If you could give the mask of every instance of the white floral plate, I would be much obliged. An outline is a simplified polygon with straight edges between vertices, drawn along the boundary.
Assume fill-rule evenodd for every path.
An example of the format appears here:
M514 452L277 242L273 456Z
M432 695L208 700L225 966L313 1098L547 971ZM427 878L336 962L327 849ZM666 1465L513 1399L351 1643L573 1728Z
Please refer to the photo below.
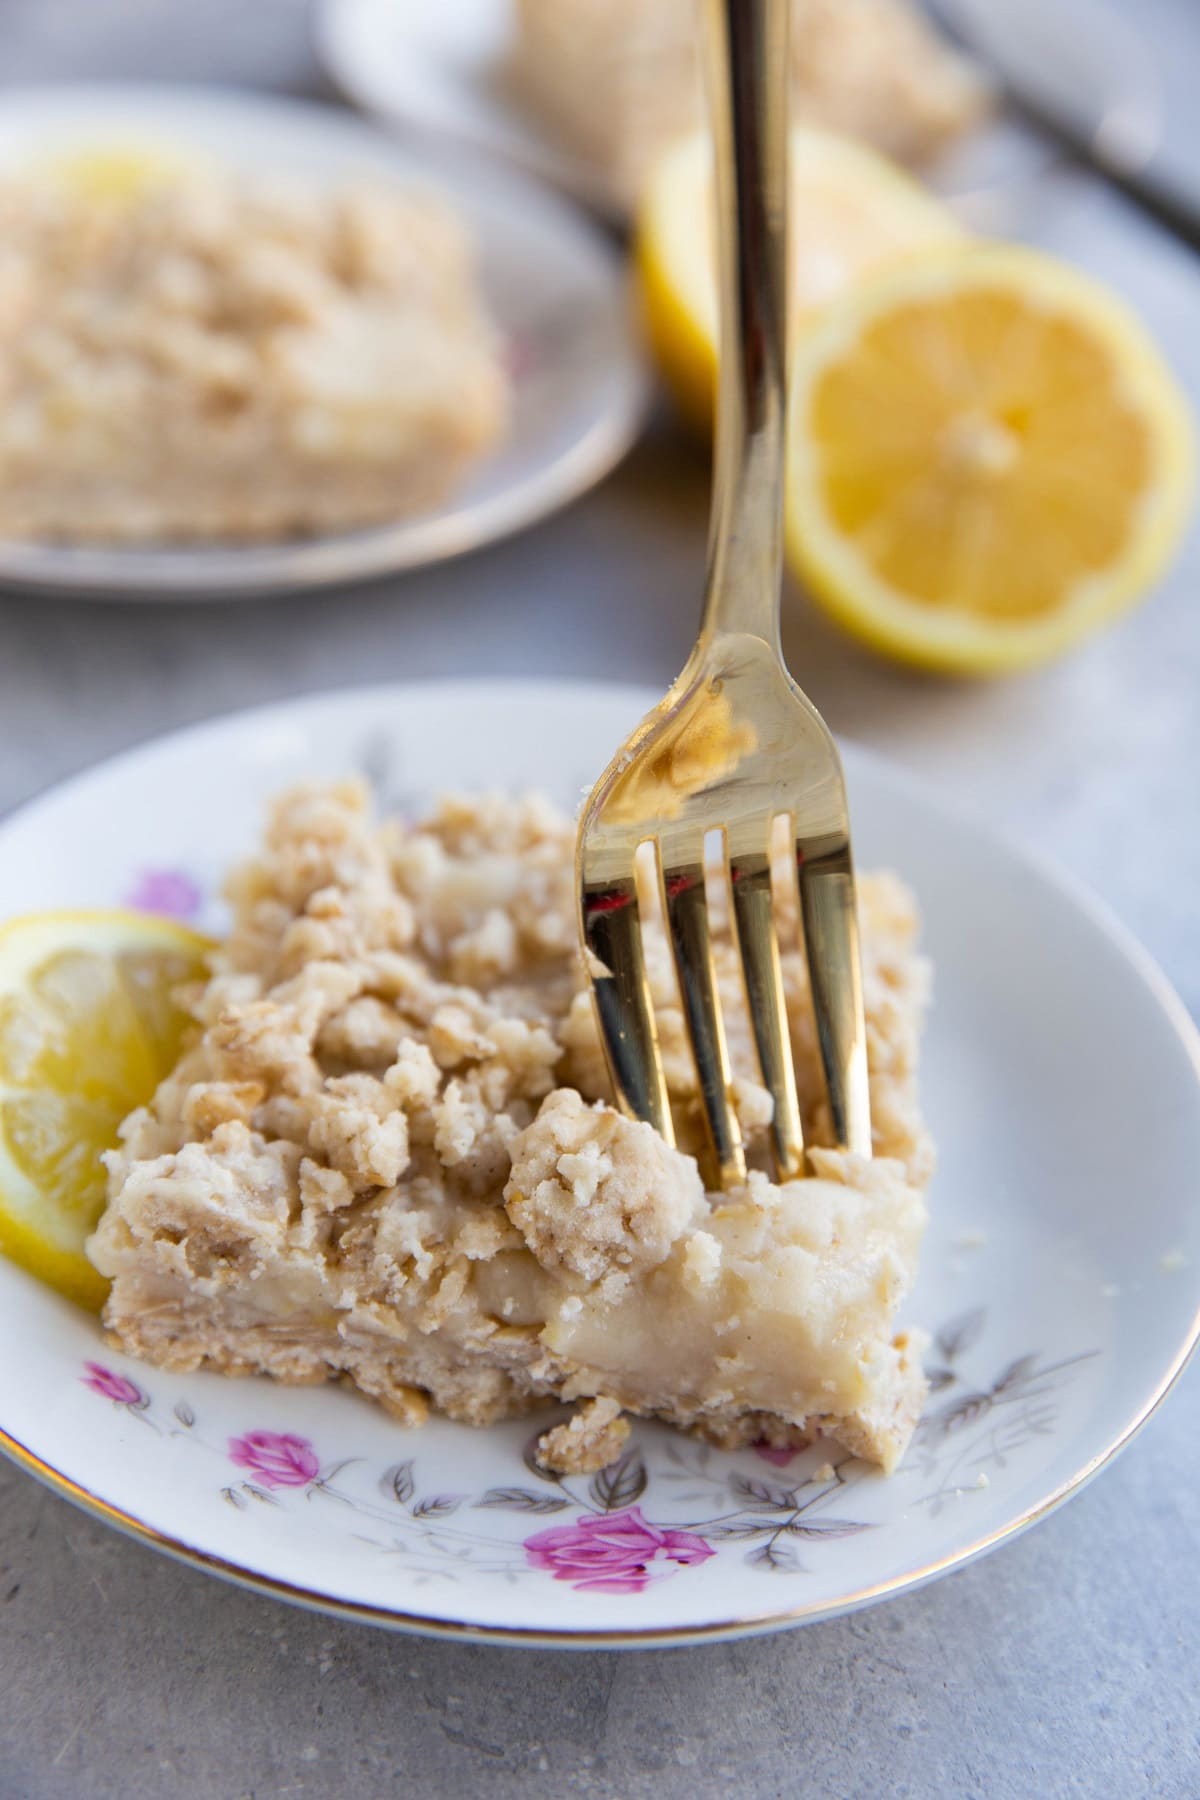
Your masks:
M66 151L112 146L195 156L228 166L326 185L353 178L417 185L443 194L471 229L488 304L503 336L513 389L512 419L504 441L436 511L383 526L308 539L263 544L138 547L0 542L0 585L130 599L229 599L333 584L410 569L476 549L555 511L603 478L627 451L641 422L648 388L629 306L624 262L615 246L560 198L488 155L440 155L430 143L410 152L385 132L334 108L217 88L106 84L30 89L6 94L0 112L0 171Z
M1177 1375L1198 1334L1200 1057L1192 1025L1147 957L1097 905L996 837L945 812L931 795L860 751L847 759L860 865L892 864L919 890L937 974L923 1089L942 1154L920 1284L905 1313L933 1329L931 1403L903 1468L890 1481L838 1452L722 1454L662 1428L639 1423L623 1460L594 1480L551 1481L528 1463L529 1421L480 1432L441 1421L408 1431L348 1392L160 1373L106 1349L97 1324L10 1266L0 1264L0 1444L33 1472L134 1535L200 1565L281 1596L392 1626L502 1640L580 1645L682 1642L769 1630L860 1606L944 1573L1034 1522L1094 1474L1138 1429ZM0 915L55 905L137 901L221 925L214 893L221 871L254 841L265 796L296 777L367 771L386 805L410 808L443 786L542 785L568 806L654 696L637 689L571 683L469 683L371 688L270 707L162 739L57 789L0 826Z

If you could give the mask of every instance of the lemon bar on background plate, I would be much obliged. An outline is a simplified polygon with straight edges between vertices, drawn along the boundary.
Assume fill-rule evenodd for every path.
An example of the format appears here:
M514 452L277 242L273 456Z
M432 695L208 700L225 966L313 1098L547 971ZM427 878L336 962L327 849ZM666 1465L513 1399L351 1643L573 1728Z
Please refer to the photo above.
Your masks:
M0 292L0 537L85 541L248 540L307 535L387 521L434 507L503 435L509 386L464 229L444 202L432 194L363 180L330 190L247 177L199 162L106 173L113 158L94 162L16 171L0 180L4 264Z
M757 1170L737 1192L706 1193L695 1157L700 1117L668 947L650 922L649 962L681 1149L614 1110L576 941L572 824L538 797L447 797L421 822L372 821L363 789L353 784L293 789L274 805L262 850L229 881L235 925L207 980L185 994L195 1033L150 1105L128 1117L109 1163L109 1200L88 1252L112 1285L104 1323L124 1350L170 1368L262 1372L293 1383L343 1377L411 1425L434 1409L481 1426L553 1399L584 1404L543 1440L547 1461L567 1471L600 1466L620 1446L626 1410L697 1431L718 1444L798 1445L822 1434L890 1470L904 1451L925 1394L918 1333L899 1329L895 1313L914 1279L933 1153L916 1104L916 1056L927 985L911 895L889 874L860 879L875 1158L830 1150L801 951L785 952L784 974L813 1174L780 1187L764 1172L770 1098L755 1080L730 946L725 971L738 1109Z
M517 0L509 76L516 93L568 149L606 177L615 198L627 204L635 202L658 153L703 122L705 114L695 10L691 0ZM903 161L924 160L978 120L985 107L986 87L970 64L941 39L925 15L906 0L792 0L791 89L794 117L862 138Z

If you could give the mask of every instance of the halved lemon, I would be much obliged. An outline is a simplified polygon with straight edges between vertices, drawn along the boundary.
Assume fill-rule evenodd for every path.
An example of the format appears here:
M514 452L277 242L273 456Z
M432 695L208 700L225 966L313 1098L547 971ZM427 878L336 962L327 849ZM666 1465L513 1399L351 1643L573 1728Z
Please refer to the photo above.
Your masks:
M882 156L853 141L818 128L793 128L790 139L789 182L791 191L789 301L795 318L827 303L865 273L929 245L958 240L961 231L950 214L925 188ZM638 212L636 250L645 315L652 347L686 417L706 431L711 421L717 357L718 319L712 210L713 192L711 145L707 134L699 133L682 140L663 155L651 175Z
M1141 324L1115 297L1088 277L1031 248L964 244L929 253L874 278L830 309L797 342L792 360L788 445L788 543L791 565L814 597L847 628L878 649L926 668L974 674L1003 672L1046 661L1136 602L1163 569L1186 527L1194 485L1193 436L1188 405Z
M100 1307L108 1285L86 1259L83 1246L104 1205L105 1175L100 1154L117 1143L117 1127L127 1112L149 1099L177 1057L188 1021L171 996L180 983L204 974L208 941L174 921L122 911L31 914L0 927L0 1251L84 1306Z

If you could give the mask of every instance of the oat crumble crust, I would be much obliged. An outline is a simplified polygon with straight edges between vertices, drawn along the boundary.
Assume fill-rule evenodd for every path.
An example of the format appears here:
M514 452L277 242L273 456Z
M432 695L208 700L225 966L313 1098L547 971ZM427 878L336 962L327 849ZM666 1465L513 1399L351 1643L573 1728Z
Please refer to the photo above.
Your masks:
M719 1444L800 1444L821 1433L890 1470L904 1450L924 1397L919 1334L895 1331L894 1312L914 1277L933 1155L915 1100L917 1043L927 986L911 895L889 874L860 878L875 1159L815 1147L813 1176L778 1187L759 1171L737 1193L706 1194L694 1158L614 1111L575 938L572 825L540 798L448 797L420 824L373 823L361 786L296 788L274 804L263 849L230 879L234 926L209 979L187 995L197 1035L149 1106L131 1114L109 1159L109 1204L89 1247L95 1266L114 1281L104 1322L122 1349L173 1370L261 1371L298 1384L344 1377L409 1425L435 1409L480 1426L554 1399L593 1403L542 1440L548 1467L594 1469L620 1449L623 1410L695 1429ZM697 1097L667 946L659 935L647 946L670 1086L684 1144L697 1142ZM809 1143L829 1142L801 955L790 949L783 964ZM736 1087L752 1158L764 1159L770 1097L747 1076ZM729 966L730 1037L735 1062L749 1067L749 1032Z

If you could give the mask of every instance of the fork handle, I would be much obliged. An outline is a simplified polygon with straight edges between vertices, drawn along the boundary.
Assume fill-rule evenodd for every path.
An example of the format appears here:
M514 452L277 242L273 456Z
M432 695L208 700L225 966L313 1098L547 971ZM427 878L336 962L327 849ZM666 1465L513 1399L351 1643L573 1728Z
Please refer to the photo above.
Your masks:
M714 491L701 648L721 633L750 633L779 646L786 351L788 32L789 0L704 0L714 152L719 303L719 375L715 420Z

